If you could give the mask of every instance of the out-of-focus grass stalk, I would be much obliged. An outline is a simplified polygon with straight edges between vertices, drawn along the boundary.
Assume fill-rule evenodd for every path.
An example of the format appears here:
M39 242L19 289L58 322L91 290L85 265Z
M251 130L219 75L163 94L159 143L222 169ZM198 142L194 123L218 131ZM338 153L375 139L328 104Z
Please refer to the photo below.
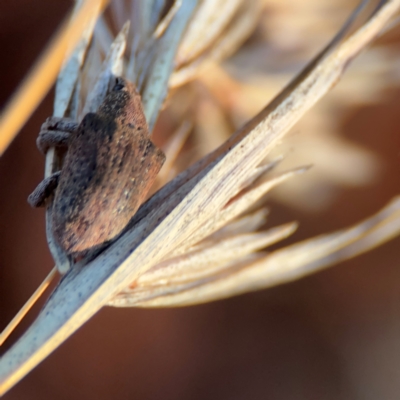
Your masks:
M21 84L6 106L0 117L0 155L4 152L16 135L54 83L57 76L64 61L75 47L87 25L87 20L92 18L100 13L109 1L107 0L85 0L78 3L75 11L68 16L63 23L28 75Z

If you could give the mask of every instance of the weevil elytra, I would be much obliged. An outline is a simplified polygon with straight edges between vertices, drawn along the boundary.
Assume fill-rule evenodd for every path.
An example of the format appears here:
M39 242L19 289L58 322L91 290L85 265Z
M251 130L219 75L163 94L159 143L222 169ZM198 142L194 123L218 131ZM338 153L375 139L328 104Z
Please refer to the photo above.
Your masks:
M33 207L44 206L49 198L54 192L52 208L52 224L54 237L65 252L74 258L83 256L116 238L124 229L145 198L165 160L165 154L150 141L148 129L139 94L133 84L122 78L117 78L115 85L96 113L88 113L79 125L69 120L51 118L43 125L37 141L39 148L45 153L50 146L67 146L67 151L62 169L44 180L27 199Z

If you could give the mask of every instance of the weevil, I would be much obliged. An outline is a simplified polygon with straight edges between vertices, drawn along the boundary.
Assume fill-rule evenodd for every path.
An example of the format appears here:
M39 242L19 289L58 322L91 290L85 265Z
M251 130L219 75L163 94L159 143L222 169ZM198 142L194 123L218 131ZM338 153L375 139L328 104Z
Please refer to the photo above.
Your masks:
M42 127L37 142L39 149L45 153L50 146L68 147L62 169L42 181L28 198L28 202L35 207L45 206L52 197L52 227L54 237L66 254L76 259L102 247L119 236L146 197L155 179L165 160L165 154L151 142L140 95L132 83L122 78L116 78L115 85L96 112L86 114L80 124L67 119L49 118Z

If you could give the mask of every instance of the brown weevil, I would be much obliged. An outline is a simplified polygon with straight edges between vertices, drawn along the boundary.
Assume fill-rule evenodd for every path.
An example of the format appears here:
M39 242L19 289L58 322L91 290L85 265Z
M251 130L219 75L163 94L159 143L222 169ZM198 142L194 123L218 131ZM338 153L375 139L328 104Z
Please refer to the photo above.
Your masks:
M45 153L50 146L61 146L68 147L62 169L44 180L27 199L33 207L44 206L47 198L54 193L52 208L52 226L54 237L62 249L70 256L77 259L103 246L119 236L144 200L165 160L165 154L154 145L150 139L147 124L141 102L141 98L134 85L123 78L117 78L114 86L96 113L87 113L80 124L64 119L49 118L43 126L38 138L38 147Z

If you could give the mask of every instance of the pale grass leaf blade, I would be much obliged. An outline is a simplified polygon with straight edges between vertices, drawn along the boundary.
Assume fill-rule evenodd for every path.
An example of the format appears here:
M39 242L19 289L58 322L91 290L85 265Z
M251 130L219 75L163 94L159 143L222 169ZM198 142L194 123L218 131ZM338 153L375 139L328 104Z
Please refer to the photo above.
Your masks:
M246 215L237 219L225 226L206 238L205 241L211 241L218 240L234 235L238 234L242 234L252 232L258 230L262 226L266 224L268 216L270 212L269 209L264 207L252 213Z
M181 6L182 4L182 0L175 0L173 4L170 8L167 13L157 26L156 30L155 30L153 35L156 39L157 38L161 37L170 24L172 20Z
M74 50L69 58L62 68L57 78L55 91L54 110L53 115L56 117L64 117L71 100L83 61L86 51L91 40L94 28L96 22L96 18L100 11L100 5L99 3L91 19L88 21L87 26L84 30L81 38L78 42Z
M166 307L185 306L207 302L269 287L295 280L367 251L392 238L400 233L400 198L396 197L388 206L372 217L348 229L310 239L276 251L256 260L248 265L242 264L240 268L235 268L224 270L218 275L179 285L166 285L165 289L166 295L162 295L162 288L157 288L157 297L152 293L147 293L142 289L132 305L144 307ZM140 301L138 297L147 295L149 300ZM122 305L123 296L118 303Z
M109 51L114 39L113 35L110 29L105 20L104 16L102 14L97 20L95 27L95 37L98 43L98 44L104 53L106 55Z
M240 194L225 206L225 204L220 209L216 206L213 214L207 216L203 222L197 228L194 233L186 238L184 245L180 246L172 253L174 256L184 253L189 248L200 241L204 239L224 226L251 207L254 204L269 191L286 180L306 171L306 168L299 168L278 175L259 183L253 185L244 192Z
M196 57L191 59L189 63L180 64L179 61L185 61L193 56L181 54L181 59L177 60L178 65L171 77L169 84L171 88L180 86L196 77L200 68L211 61L220 61L234 52L250 35L253 32L260 15L260 2L257 0L252 0L241 3L242 8L238 10L236 17L230 23L226 30L220 36L216 37L212 43L210 48L204 48L202 53L198 53L198 50L194 50L199 54Z
M96 80L94 87L90 89L82 113L82 117L90 112L96 112L98 108L103 101L109 89L109 85L111 77L121 75L122 71L122 61L126 45L130 24L128 20L124 25L119 33L114 40L106 57L102 65L99 75Z
M124 1L112 1L110 4L110 9L112 18L114 21L115 26L123 26L127 19L127 15L128 15L127 11L126 2Z
M188 281L192 281L218 272L223 265L239 260L251 253L262 249L284 239L292 234L297 227L297 223L290 223L282 226L275 227L263 232L258 232L239 235L223 239L214 243L209 243L208 246L197 248L181 256L166 260L155 266L139 277L135 284L139 286L145 286L158 285Z
M213 274L207 278L196 280L189 282L171 284L167 285L141 286L134 288L136 290L126 290L119 293L114 298L110 299L107 305L115 307L142 307L146 308L159 307L170 307L166 303L170 295L173 302L175 296L199 286L216 278ZM219 267L220 272L216 276L225 276L224 271L228 274L241 269L265 257L265 253L261 252L256 253L252 253L239 260L221 265ZM165 304L159 306L155 305L156 303Z
M174 67L175 54L181 41L181 38L191 16L198 2L193 0L191 1L184 1L181 5L170 24L161 37L157 41L157 52L155 57L152 61L152 64L146 74L145 85L142 92L142 101L150 133L152 130L168 91L168 82Z
M228 24L243 2L243 0L203 0L196 11L184 39L179 48L177 56L177 62L178 66L194 58L207 48L215 40Z

